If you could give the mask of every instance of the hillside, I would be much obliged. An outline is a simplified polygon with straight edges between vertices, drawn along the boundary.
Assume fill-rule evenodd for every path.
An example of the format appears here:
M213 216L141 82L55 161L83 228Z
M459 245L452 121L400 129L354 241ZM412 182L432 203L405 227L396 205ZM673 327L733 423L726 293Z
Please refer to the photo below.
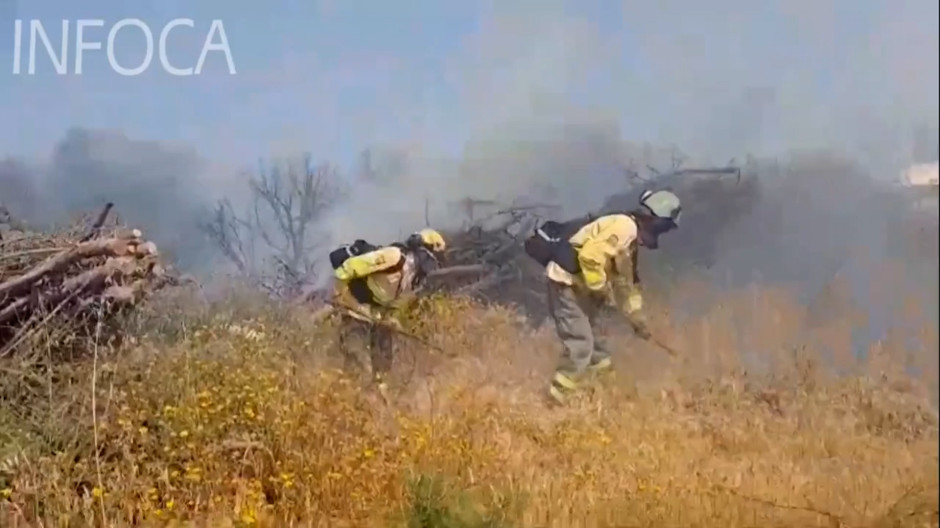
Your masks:
M41 389L29 408L0 409L0 525L11 526L162 525L191 520L195 526L422 526L430 527L613 526L937 526L938 441L935 399L937 334L911 311L907 332L887 337L858 361L852 347L852 308L833 293L823 322L782 289L758 288L720 293L694 283L679 288L703 308L682 317L656 312L652 328L680 351L683 361L672 361L654 348L617 333L617 377L596 381L595 389L567 410L547 410L538 396L560 350L550 328L528 329L508 309L457 299L431 298L408 317L409 328L446 353L403 340L399 345L394 405L386 410L337 370L329 324L312 324L307 310L291 311L243 294L210 304L177 289L126 322L131 338L120 355L101 347L93 359L29 381Z

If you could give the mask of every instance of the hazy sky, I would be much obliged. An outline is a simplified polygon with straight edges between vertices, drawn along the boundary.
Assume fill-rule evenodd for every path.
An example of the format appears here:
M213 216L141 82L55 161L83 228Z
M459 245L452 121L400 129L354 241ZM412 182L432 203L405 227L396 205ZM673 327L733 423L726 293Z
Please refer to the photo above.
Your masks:
M855 255L846 248L859 240L863 250L882 255L888 248L879 238L894 210L880 202L865 175L890 178L911 161L914 126L938 127L938 0L453 0L270 0L266 2L97 0L0 0L0 200L17 214L38 222L74 211L95 211L107 201L188 267L216 269L210 246L194 225L219 196L245 195L247 187L236 173L261 157L309 151L316 160L348 165L362 148L382 143L407 148L411 156L394 182L360 186L318 226L336 244L361 237L386 242L424 225L426 203L435 227L453 227L462 220L451 205L468 196L509 201L520 196L558 200L566 215L583 214L625 187L623 165L632 155L621 139L677 144L685 151L712 162L810 147L840 150L854 163L851 170L805 161L788 182L771 182L766 201L714 245L728 256L715 270L789 278L785 271L796 270L814 285L828 278ZM213 18L222 20L237 72L229 76L223 54L210 53L201 76L172 77L155 57L147 73L125 78L110 70L104 50L87 52L83 76L74 75L74 25L78 19L106 19L106 28L91 28L88 40L104 41L112 24L129 17L145 20L156 37L167 22L180 17L193 18L197 27L174 30L168 55L177 67L194 66ZM38 75L12 75L14 20L41 19L54 45L61 45L61 20L72 21L68 75L56 75L44 49L38 50ZM116 52L122 65L132 66L144 57L143 36L132 27L120 33ZM27 31L20 60L26 69L29 43ZM439 163L438 154L452 155L463 163Z
M828 143L861 149L898 141L917 119L937 124L938 4L935 0L754 0L520 1L453 0L388 2L356 0L237 2L217 0L144 2L131 0L0 0L0 113L6 125L0 129L0 155L46 156L68 127L119 129L133 138L187 142L208 158L248 162L267 153L300 148L344 162L366 144L390 141L455 152L468 137L483 135L506 120L559 119L571 111L595 113L618 121L628 138L673 140L707 152L736 152ZM222 19L238 74L228 75L222 53L210 53L201 76L173 77L163 71L156 53L148 71L138 77L122 77L110 70L104 50L87 52L84 75L74 76L74 22L84 18L105 18L105 28L91 28L89 38L103 42L115 21L131 17L146 20L156 36L167 22L180 16L195 19L196 28L177 28L171 36L170 59L179 66L194 65L212 19ZM13 19L41 19L55 46L61 37L61 19L72 20L68 75L57 76L44 50L37 51L38 75L12 75ZM116 45L119 59L129 66L143 58L143 36L133 27L122 31ZM28 62L28 31L24 31L23 68Z
M227 1L159 2L96 0L79 2L47 1L0 0L2 21L1 115L20 126L3 128L0 147L6 153L45 153L69 126L117 128L136 138L189 141L208 157L238 157L249 161L271 148L307 147L320 156L347 155L370 142L422 133L421 126L441 126L456 113L453 85L446 77L445 66L483 17L486 7L469 2L413 2L411 9L383 2L336 2L284 1L236 6ZM122 77L111 71L104 51L88 52L83 76L57 76L43 51L39 53L37 76L12 76L13 18L42 20L51 38L61 38L61 19L104 18L107 26L90 34L103 42L113 22L130 16L146 21L156 35L168 21L178 17L193 18L197 27L174 29L169 53L173 63L194 66L212 19L222 19L238 73L230 77L222 53L209 53L202 76L173 77L163 71L156 56L149 70L138 77ZM135 28L121 31L118 46L129 66L144 56L143 38ZM74 44L70 52L70 66L74 66ZM28 62L24 41L23 66Z

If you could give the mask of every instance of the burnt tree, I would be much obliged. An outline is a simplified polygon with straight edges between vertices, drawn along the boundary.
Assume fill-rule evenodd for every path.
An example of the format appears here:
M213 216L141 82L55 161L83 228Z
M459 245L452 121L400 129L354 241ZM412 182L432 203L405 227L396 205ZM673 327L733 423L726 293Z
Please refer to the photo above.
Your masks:
M314 165L309 155L305 155L300 163L285 162L262 168L249 181L249 201L240 214L229 199L220 200L208 220L202 224L202 229L219 250L244 277L278 297L296 295L305 285L315 282L317 255L325 239L317 224L339 196L340 184L338 172L332 165L325 163Z

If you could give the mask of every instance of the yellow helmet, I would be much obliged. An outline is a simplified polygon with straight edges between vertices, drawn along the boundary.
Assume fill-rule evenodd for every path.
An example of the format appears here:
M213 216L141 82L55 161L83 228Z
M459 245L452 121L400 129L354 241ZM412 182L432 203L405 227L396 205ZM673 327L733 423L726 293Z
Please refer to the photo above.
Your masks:
M415 234L420 238L421 243L430 250L435 253L442 253L446 248L446 243L444 238L437 230L426 228Z

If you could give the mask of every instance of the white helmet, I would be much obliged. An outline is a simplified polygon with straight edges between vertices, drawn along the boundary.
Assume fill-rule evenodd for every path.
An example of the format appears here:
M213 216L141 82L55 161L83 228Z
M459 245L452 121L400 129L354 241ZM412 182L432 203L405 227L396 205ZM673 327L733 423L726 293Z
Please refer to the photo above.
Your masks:
M640 205L656 217L670 220L677 225L681 214L681 203L678 197L673 193L667 190L652 191L650 190L644 190L640 197L639 201Z

